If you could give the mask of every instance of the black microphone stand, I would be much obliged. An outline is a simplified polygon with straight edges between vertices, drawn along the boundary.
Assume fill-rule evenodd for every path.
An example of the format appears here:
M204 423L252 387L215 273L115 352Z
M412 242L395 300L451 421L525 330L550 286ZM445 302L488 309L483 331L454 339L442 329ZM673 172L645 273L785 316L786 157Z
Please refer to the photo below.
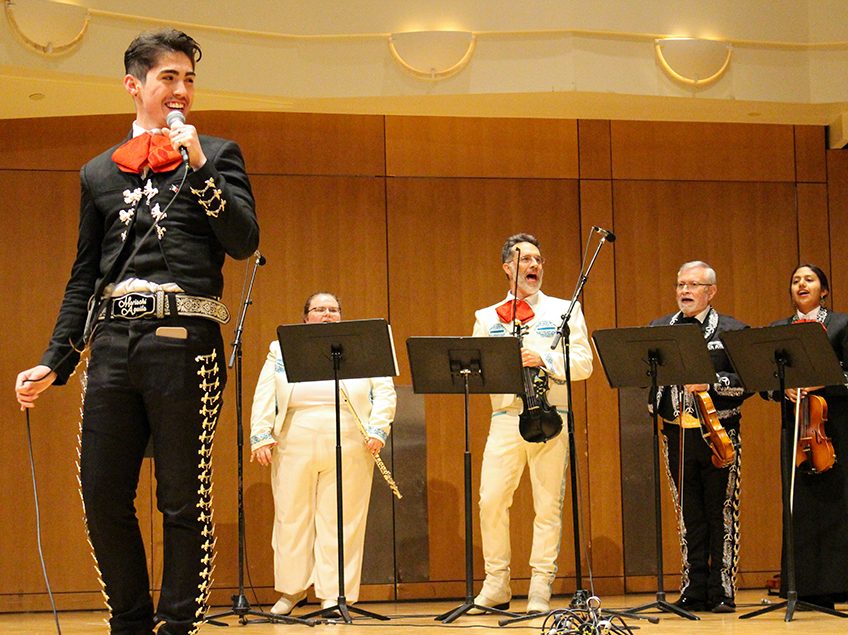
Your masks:
M243 445L242 376L242 335L248 307L252 304L251 295L258 267L265 264L266 260L258 251L245 293L243 289L243 301L240 314L237 321L232 351L228 364L228 368L236 367L235 378L236 383L235 394L237 454L238 559L238 594L232 595L232 608L228 611L205 617L204 621L215 626L230 626L218 619L237 615L240 624L276 622L305 624L314 627L313 622L290 616L277 615L251 609L250 604L245 594L244 582L245 536L243 469ZM257 616L263 619L249 620L247 615Z
M605 242L614 240L614 234L602 234L591 260L585 265L585 253L583 267L566 312L562 317L562 322L557 330L550 349L554 351L561 342L564 357L567 394L567 427L569 454L569 471L571 483L571 495L575 564L575 591L570 606L574 608L585 608L589 593L583 587L582 581L580 523L577 458L574 429L572 386L570 363L570 332L569 319L588 279L589 274Z

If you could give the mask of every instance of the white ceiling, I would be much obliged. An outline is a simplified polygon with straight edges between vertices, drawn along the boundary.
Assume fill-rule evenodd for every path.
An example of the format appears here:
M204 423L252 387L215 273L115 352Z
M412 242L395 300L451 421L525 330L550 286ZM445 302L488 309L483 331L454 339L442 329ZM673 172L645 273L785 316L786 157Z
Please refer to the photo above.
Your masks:
M632 119L771 122L827 125L848 109L848 0L547 0L427 0L193 0L173 1L85 0L61 3L50 0L16 0L0 17L0 118L36 117L128 112L132 105L121 87L123 50L139 31L169 23L193 35L205 50L199 69L196 109ZM419 80L400 67L388 52L389 33L427 29L458 29L475 33L476 47L468 65L456 75L440 81ZM697 90L676 83L662 72L654 57L653 37L678 35L718 39L734 45L730 71L714 84ZM79 43L60 55L41 54L26 45L9 20L10 9L25 37L57 46L72 39L88 16L88 26Z

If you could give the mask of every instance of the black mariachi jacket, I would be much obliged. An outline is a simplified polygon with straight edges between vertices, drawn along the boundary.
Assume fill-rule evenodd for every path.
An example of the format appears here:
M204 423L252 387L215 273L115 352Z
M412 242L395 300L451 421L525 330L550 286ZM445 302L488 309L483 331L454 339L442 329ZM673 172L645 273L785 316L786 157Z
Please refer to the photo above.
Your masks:
M826 330L829 341L843 370L845 381L843 385L827 386L813 393L825 397L829 402L833 399L848 400L848 313L833 312L822 309L826 313L822 323ZM770 326L778 326L791 324L795 322L795 316L773 322ZM784 401L783 397L777 395L776 391L768 396L777 401ZM790 385L786 388L795 388Z
M721 334L728 331L745 329L749 327L732 317L720 314L711 307L701 327L713 366L716 372L716 382L709 388L709 395L715 407L718 417L723 424L738 424L741 417L740 407L743 401L752 394L745 392L720 340ZM662 418L672 421L676 418L671 392L667 387L660 387L655 404L658 405L658 413ZM675 324L682 318L682 313L678 312L652 321L649 326L661 326Z
M48 349L40 361L57 373L56 385L65 383L79 361L79 355L72 347L79 347L85 325L89 300L106 276L115 276L114 266L126 245L125 259L131 246L133 225L138 217L158 217L159 228L144 241L157 241L167 270L148 273L145 278L153 282L174 282L189 294L220 297L223 290L223 265L226 254L240 260L248 257L258 248L259 232L253 196L240 149L233 141L201 135L199 139L208 162L196 172L190 170L179 196L165 212L185 171L183 164L171 172L151 173L144 177L120 171L110 157L120 143L89 161L80 171L81 189L80 218L77 253Z

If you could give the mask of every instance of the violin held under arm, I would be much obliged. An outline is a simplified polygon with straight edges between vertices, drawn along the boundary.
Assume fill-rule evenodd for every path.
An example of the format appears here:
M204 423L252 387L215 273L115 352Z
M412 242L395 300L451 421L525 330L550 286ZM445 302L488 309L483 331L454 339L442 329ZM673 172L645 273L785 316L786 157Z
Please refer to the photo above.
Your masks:
M728 467L735 459L735 449L729 436L720 422L714 405L707 391L698 391L692 393L699 415L703 437L712 451L711 459L714 466L718 468Z

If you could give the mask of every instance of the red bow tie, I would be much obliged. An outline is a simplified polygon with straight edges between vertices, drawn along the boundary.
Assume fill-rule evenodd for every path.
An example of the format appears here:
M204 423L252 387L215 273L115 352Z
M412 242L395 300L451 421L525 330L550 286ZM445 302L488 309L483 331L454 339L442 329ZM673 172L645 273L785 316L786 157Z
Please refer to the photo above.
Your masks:
M524 300L517 300L515 312L518 319L522 325L533 318L535 314L531 306ZM502 322L509 324L513 323L513 300L508 300L495 310Z
M120 170L129 173L140 173L144 168L149 166L154 172L168 172L179 166L182 160L179 152L173 148L169 138L161 134L144 133L133 138L116 149L112 156L112 160L116 163Z

